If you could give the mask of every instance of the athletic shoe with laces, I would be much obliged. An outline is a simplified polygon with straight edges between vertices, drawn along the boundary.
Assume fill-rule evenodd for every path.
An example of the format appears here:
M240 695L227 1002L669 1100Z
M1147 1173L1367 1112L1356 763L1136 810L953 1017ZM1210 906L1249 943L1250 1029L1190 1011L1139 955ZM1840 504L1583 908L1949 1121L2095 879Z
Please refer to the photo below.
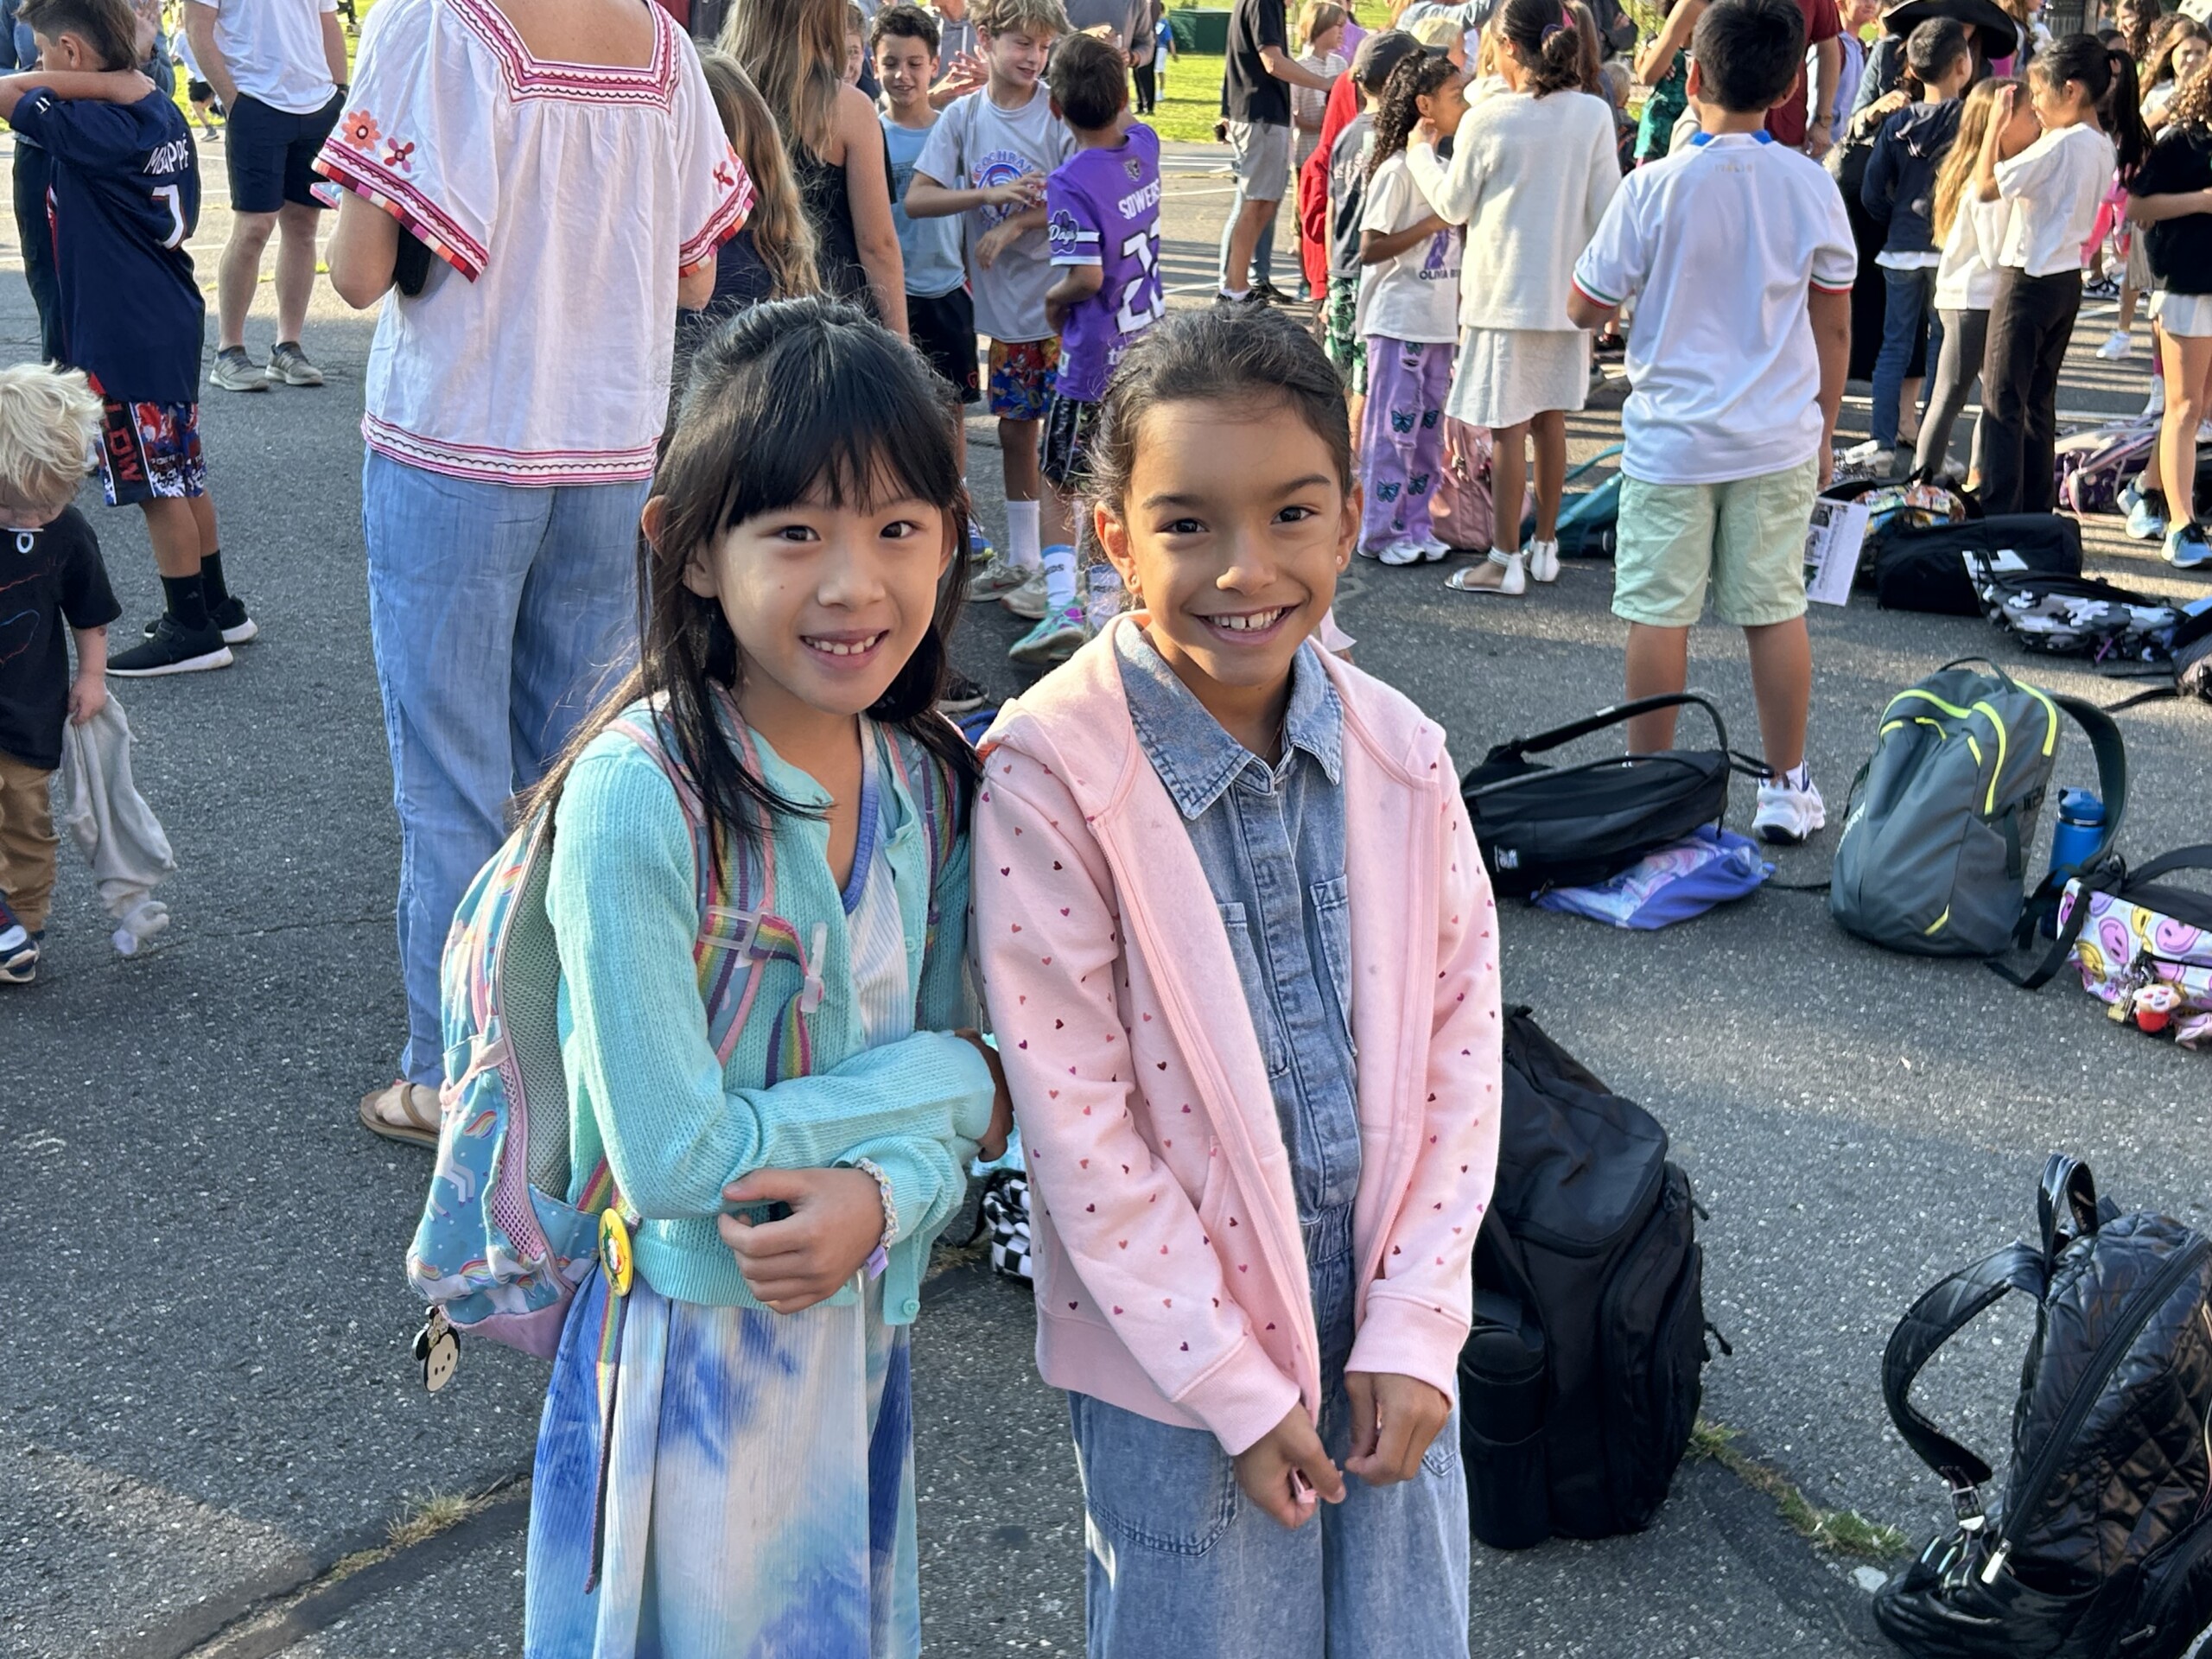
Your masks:
M238 392L262 392L269 390L270 376L264 367L252 362L242 346L220 349L210 375L212 384L220 389Z
M1792 787L1784 778L1760 782L1757 793L1757 809L1751 827L1757 838L1770 844L1800 845L1825 826L1825 806L1819 791L1808 776L1802 789Z
M957 715L973 712L988 702L990 694L984 686L963 676L954 674L949 677L943 696L938 699L936 707L940 713L949 715Z
M1532 543L1529 549L1529 577L1540 584L1555 582L1560 574L1560 562L1557 542L1554 540Z
M1290 306L1297 303L1291 297L1278 289L1269 281L1263 279L1254 282L1250 291L1254 298L1264 303L1280 306Z
M2212 563L2212 542L2209 542L2204 526L2194 521L2173 527L2166 536L2161 555L2166 562L2178 569L2197 569Z
M2129 356L2132 349L2132 337L2126 330L2114 329L2097 348L2094 356L2101 360L2114 361L2123 359Z
M2116 299L2120 294L2120 284L2118 279L2109 274L2083 282L2082 293L2085 297L2103 300Z
M139 645L108 659L106 673L122 677L150 677L229 667L234 659L231 651L224 642L220 630L212 624L199 631L187 630L166 612L157 621L153 634Z
M29 983L35 977L42 932L33 934L20 922L3 896L0 896L0 983Z
M2128 502L2123 494L2122 502L2126 506L2126 533L2132 538L2142 541L2162 540L2167 533L2168 524L2164 512L2141 492L2133 480L2127 489L2133 493L2133 499Z
M1452 550L1450 545L1432 532L1416 538L1414 543L1423 561L1429 563L1440 563L1449 557Z
M1389 542L1369 554L1385 566L1402 567L1422 563L1423 552L1419 544L1408 539Z
M265 372L267 379L271 383L299 387L320 387L325 384L323 372L308 359L297 341L279 341L274 346Z
M979 569L997 556L995 550L980 524L970 518L968 526L968 556L972 564Z
M1020 585L1001 594L999 601L1014 615L1033 621L1043 619L1050 607L1050 604L1044 569L1041 565L1027 575Z
M1247 310L1264 307L1267 302L1260 296L1256 288L1241 296L1231 295L1225 290L1217 290L1213 302L1215 307L1232 310Z
M220 632L225 644L230 645L242 645L257 638L257 626L249 614L242 600L232 594L222 603L210 610L210 620ZM162 619L158 616L144 624L141 636L150 640L157 634Z
M1020 588L1027 579L1027 574L1007 558L995 555L971 570L969 585L969 596L980 599L999 598L1012 589Z
M1081 606L1073 606L1039 620L1035 626L1008 650L1009 660L1030 666L1050 666L1065 661L1091 637Z

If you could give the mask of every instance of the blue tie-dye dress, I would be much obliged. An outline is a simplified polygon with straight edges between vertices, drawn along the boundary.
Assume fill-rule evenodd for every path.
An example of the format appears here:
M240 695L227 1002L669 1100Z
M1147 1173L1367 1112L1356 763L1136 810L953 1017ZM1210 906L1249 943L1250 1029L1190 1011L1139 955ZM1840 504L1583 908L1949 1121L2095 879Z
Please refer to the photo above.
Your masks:
M920 1649L908 1328L883 1322L880 1280L850 1306L819 1305L794 1315L665 1299L637 1276L629 1296L613 1303L595 1271L574 1303L548 1389L536 1455L527 1563L525 1650L528 1659L905 1659ZM882 823L873 745L866 745L861 840L845 894L856 1000L866 1045L873 1047L912 1031L913 1001ZM601 1455L601 1349L613 1382L596 1582L591 1588Z

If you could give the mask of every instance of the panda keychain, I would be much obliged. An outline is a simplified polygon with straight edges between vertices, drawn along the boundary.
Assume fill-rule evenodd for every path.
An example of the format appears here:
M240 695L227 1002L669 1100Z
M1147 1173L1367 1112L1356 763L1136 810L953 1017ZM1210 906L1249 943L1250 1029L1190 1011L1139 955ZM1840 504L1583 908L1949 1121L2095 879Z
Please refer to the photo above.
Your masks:
M415 1337L412 1347L413 1356L420 1364L425 1389L435 1395L452 1379L457 1368L460 1351L458 1336L442 1308L433 1307L424 1325Z

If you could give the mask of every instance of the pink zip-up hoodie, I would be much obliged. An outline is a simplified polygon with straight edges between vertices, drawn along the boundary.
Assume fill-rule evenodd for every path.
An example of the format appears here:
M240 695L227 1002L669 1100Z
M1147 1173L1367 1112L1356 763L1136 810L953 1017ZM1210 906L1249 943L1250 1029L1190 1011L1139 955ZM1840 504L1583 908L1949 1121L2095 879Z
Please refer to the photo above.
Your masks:
M976 945L1029 1167L1039 1369L1046 1381L1166 1423L1209 1429L1232 1456L1274 1427L1300 1400L1318 1417L1321 1398L1318 1340L1291 1175L1262 1058L1217 904L1183 820L1135 736L1110 630L1141 624L1126 615L1024 697L1007 704L985 741L986 771L974 822ZM1496 908L1440 729L1398 692L1334 658L1324 658L1344 707L1343 769L1362 1173L1353 1217L1362 1281L1350 1370L1414 1376L1451 1395L1471 1312L1471 1252L1492 1186L1502 1086Z

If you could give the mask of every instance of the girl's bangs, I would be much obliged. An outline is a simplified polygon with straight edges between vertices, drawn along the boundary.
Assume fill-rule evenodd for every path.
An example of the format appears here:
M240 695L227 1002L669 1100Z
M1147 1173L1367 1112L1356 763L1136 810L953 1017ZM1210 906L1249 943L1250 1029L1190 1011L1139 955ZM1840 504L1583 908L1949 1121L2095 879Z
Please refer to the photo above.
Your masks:
M892 501L912 498L950 511L958 501L961 486L946 408L938 403L921 365L897 360L908 348L849 335L845 339L816 337L811 349L786 347L774 353L759 386L768 418L743 423L763 435L736 469L724 525L807 500L866 512Z

